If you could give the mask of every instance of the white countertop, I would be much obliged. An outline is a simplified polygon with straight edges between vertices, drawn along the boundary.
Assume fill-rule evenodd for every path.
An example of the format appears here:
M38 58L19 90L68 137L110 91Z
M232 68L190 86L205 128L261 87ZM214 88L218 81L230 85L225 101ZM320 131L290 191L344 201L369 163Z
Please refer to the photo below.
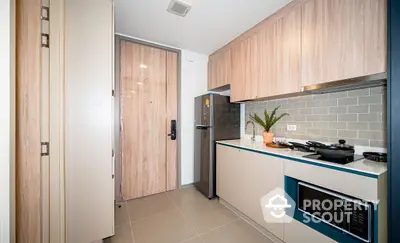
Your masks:
M256 151L268 154L277 155L299 160L306 161L331 167L335 167L339 169L343 169L358 172L379 176L387 172L387 163L380 163L365 159L360 160L349 163L344 165L306 158L303 157L304 155L313 154L299 151L294 151L290 149L282 149L270 148L265 145L259 141L252 141L246 138L242 138L244 139L232 140L217 141L217 143Z

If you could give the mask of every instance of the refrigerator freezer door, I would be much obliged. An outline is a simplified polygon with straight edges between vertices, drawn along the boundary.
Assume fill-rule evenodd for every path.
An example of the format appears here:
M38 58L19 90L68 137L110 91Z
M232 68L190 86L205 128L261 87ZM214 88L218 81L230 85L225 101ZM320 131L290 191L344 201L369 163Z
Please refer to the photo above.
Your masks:
M210 194L210 169L211 159L210 142L211 128L206 128L204 129L196 129L195 133L195 137L197 145L195 144L196 147L195 152L195 185L199 191L200 191L208 197L213 197Z

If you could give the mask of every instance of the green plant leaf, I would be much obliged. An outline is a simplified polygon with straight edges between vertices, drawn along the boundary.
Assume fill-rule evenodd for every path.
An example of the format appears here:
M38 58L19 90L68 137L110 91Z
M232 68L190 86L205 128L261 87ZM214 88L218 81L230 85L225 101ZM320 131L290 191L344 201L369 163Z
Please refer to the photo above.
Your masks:
M269 114L268 113L266 108L264 111L265 123L266 127L264 128L268 127L268 125L270 118Z
M271 119L272 121L275 116L276 112L280 107L281 106L279 106L277 107L272 111L271 115Z
M289 116L289 114L288 113L284 113L279 116L274 118L273 119L270 124L270 128L278 121L285 116Z
M268 114L267 109L264 110L264 120L256 114L252 115L251 113L250 116L251 120L252 120L264 128L264 131L269 132L273 125L283 117L289 115L288 113L284 113L277 117L275 116L277 111L280 107L278 106L273 110L271 114Z
M253 115L253 117L250 113L250 118L255 122L261 126L265 129L266 127L266 125L264 121L256 114Z
M267 125L267 131L268 133L276 121L274 122L276 111L281 107L280 106L276 107L272 112L271 115L268 120Z

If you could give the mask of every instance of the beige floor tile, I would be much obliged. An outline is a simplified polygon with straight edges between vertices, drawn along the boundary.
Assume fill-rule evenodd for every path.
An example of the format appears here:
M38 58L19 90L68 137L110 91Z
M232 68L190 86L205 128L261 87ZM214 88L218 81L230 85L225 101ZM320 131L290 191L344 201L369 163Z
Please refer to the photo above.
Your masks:
M238 216L222 205L216 200L208 201L210 200L205 201L199 200L201 201L194 201L191 203L186 203L182 204L179 208L189 223L193 225L197 233L200 234L204 233L212 229L217 227L228 223L238 219Z
M201 235L202 240L206 243L273 243L272 241L241 219L233 222L211 231L205 234Z
M172 210L166 210L154 216L141 220L137 222L133 222L132 225L134 235L135 243L179 243L185 240L190 239L196 236L196 234L192 227L185 219L177 209Z
M129 223L129 216L128 207L126 202L121 202L123 203L117 203L119 204L115 205L115 226L118 226Z
M113 237L107 238L105 241L104 239L104 243L134 243L130 224L125 224L115 228L115 234Z
M195 187L188 187L183 189L167 192L168 197L172 200L175 205L179 207L185 204L191 203L194 201L206 202L209 201L208 199L199 192L197 190Z
M175 209L174 205L164 192L160 194L154 195L138 199L132 200L127 202L131 221L137 221L163 212L171 209Z
M196 237L189 240L181 242L183 243L203 243L203 242L200 237Z

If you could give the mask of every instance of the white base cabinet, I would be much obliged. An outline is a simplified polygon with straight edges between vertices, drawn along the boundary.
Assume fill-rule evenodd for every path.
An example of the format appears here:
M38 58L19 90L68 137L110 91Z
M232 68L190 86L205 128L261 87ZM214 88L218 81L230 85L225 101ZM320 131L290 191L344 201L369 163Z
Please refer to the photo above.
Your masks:
M337 242L315 230L295 220L293 220L293 221L284 225L284 239L283 239L285 243L308 243L312 242L325 243L333 243Z
M283 160L278 158L244 150L217 144L217 195L272 233L279 238L283 240L284 228L284 224L280 224L266 223L263 216L261 202L261 198L278 187L284 189L284 179Z

